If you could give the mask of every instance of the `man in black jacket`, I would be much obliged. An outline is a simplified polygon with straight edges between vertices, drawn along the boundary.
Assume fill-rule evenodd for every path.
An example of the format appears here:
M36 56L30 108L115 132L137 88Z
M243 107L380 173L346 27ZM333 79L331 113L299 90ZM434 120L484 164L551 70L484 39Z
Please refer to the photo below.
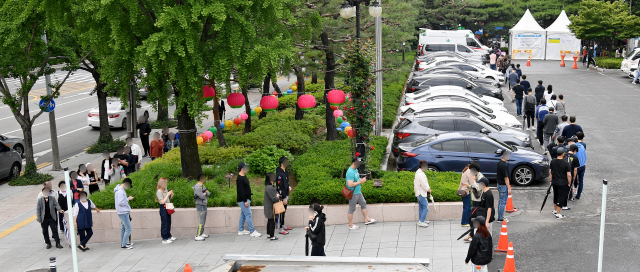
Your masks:
M252 193L249 179L245 176L249 171L249 166L245 162L241 162L238 166L239 173L237 177L236 183L237 191L237 203L241 209L241 213L239 221L238 234L239 236L248 234L252 237L260 237L261 235L254 227L252 221L252 212L250 206ZM245 221L248 229L247 231L244 227Z
M285 215L287 207L288 202L288 198L291 188L289 182L289 177L290 173L287 169L289 162L288 158L283 156L279 160L280 167L277 168L275 172L277 177L276 188L281 200L282 200L285 208L285 212L279 214L279 222L280 234L286 235L291 228L285 226Z
M147 118L145 116L141 116L138 118L138 122L136 128L137 129L139 129L139 137L141 138L141 142L143 146L144 152L143 158L149 156L149 151L150 147L149 136L151 132L151 128Z
M543 84L543 81L539 79L538 84L535 89L536 105L540 105L540 100L544 97L545 87L541 84Z

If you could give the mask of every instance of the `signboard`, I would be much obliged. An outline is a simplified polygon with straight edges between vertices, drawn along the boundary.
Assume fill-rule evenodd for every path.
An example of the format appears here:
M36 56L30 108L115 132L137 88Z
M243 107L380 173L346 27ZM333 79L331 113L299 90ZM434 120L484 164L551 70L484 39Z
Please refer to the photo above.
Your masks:
M518 43L520 48L543 48L543 45L541 41L543 35L539 34L518 34L517 37Z
M548 43L560 43L561 41L561 39L559 38L548 38Z
M48 105L43 111L45 112L49 112L53 111L55 107L55 103L53 99L52 99ZM41 108L45 106L47 102L47 100L43 99L41 99L39 103L39 107Z

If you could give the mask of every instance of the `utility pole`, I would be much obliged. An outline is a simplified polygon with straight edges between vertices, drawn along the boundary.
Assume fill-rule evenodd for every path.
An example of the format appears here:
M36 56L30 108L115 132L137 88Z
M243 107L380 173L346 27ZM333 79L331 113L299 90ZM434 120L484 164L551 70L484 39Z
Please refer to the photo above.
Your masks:
M50 136L52 148L52 160L53 158L52 167L51 171L61 171L62 169L60 162L59 155L58 143L57 134L57 130L55 118L55 111L53 110L49 112ZM51 82L50 75L46 73L45 78L47 96L52 96L52 91L50 86ZM42 40L47 43L46 33L42 35ZM45 69L49 68L48 61Z
M135 79L132 75L130 83L130 89L128 93L129 103L128 107L130 108L126 111L127 125L127 137L135 138L137 137L136 132L137 117L137 113L135 89L136 85L135 83Z
M377 71L376 74L376 116L375 120L374 133L376 136L380 136L382 131L383 119L383 93L382 60L382 49L381 20L381 16L375 17L375 29L376 51L376 64L375 66ZM377 0L380 2L382 0Z

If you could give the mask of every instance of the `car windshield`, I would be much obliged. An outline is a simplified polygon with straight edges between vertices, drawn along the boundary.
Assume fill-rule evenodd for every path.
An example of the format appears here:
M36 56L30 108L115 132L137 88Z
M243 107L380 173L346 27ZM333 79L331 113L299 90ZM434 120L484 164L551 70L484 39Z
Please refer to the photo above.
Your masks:
M407 119L404 119L396 126L396 130L401 129L407 126L412 123L411 121Z
M502 127L499 126L495 124L493 124L481 118L479 118L477 119L489 126L497 130L498 131L502 131Z
M471 97L469 98L477 102L485 105L491 104L490 103L481 99L476 95L472 93L468 92L464 95Z
M471 104L474 109L475 109L482 114L486 115L491 118L488 119L495 119L496 117L496 116L487 112L481 108L475 105L476 104Z
M623 58L627 59L633 56L636 52L637 51L633 50L631 51Z
M411 146L414 147L420 146L427 143L431 142L435 139L435 135L430 135L425 137L424 137L417 140L411 143Z
M511 146L501 142L491 137L487 137L490 139L496 144L512 152L516 151L517 150L515 146Z

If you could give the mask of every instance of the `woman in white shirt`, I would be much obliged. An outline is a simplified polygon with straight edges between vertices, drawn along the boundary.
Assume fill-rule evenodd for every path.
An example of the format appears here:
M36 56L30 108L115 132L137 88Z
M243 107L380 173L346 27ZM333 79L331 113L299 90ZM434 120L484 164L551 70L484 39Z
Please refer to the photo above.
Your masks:
M547 93L544 94L544 97L546 101L550 101L552 96L553 95L554 95L553 91L552 90L552 85L548 85L547 88ZM546 105L549 106L549 104Z
M77 172L78 176L77 179L81 181L84 187L88 189L91 181L91 179L88 173L87 168L84 164L80 164L78 167L78 171Z
M423 227L428 227L429 221L426 221L428 210L428 196L431 192L425 172L428 168L427 162L423 160L419 160L419 169L416 171L414 181L414 191L419 203L419 219L418 226Z

